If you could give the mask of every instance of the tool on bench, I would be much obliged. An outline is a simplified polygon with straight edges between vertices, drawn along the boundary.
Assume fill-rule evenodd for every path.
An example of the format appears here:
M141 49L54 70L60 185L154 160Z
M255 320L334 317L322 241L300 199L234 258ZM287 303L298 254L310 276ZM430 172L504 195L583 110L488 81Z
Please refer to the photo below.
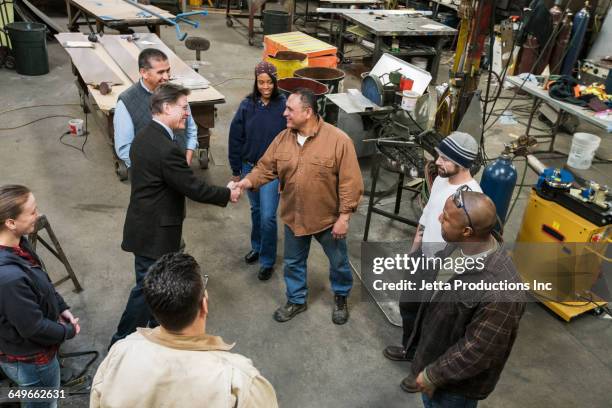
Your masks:
M93 43L97 42L98 40L97 34L98 35L103 36L103 32L96 33L86 13L84 13L84 16L90 32L88 36L88 40Z
M206 11L196 11L184 13L177 14L174 18L168 18L151 10L135 1L131 0L122 0L125 2L143 11L145 13L138 13L138 16L149 17L153 16L158 18L175 27L176 31L177 39L182 42L187 37L187 33L183 33L180 29L179 22L182 22L190 25L195 28L199 28L199 22L191 20L187 17L195 15L206 15L209 13Z

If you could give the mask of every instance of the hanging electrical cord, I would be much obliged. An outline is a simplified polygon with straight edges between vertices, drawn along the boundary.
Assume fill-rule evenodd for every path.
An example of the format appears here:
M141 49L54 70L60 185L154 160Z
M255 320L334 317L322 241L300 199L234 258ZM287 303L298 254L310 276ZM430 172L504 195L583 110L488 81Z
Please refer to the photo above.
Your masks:
M73 119L73 117L72 116L62 115L51 115L36 119L27 123L12 127L2 128L0 128L0 131L6 131L19 129L40 121L52 118L68 118Z
M490 113L494 110L496 104L500 97L501 93L503 89L503 82L504 84L506 74L512 61L512 55L513 57L515 47L519 36L514 36L512 44L510 50L510 54L504 67L502 70L501 74L498 75L498 88L496 93L496 97L494 98ZM490 115L486 119L485 123L489 121ZM490 66L490 70L492 70L492 63ZM492 55L490 58L492 59Z
M14 108L8 110L2 111L0 111L0 115L21 110L28 109L43 107L48 107L69 106L81 106L80 104L76 103L71 103L67 104L44 104L25 106Z
M563 27L560 23L555 29L548 39L544 46L541 48L542 50L534 62L530 71L529 70L529 74L531 74L542 58L545 54L545 50L549 47L549 45L553 39L555 39ZM518 91L522 89L529 77L528 74L523 80L520 86L515 91L514 97L508 102L504 110L507 110L515 99L518 94ZM560 65L573 44L571 43L576 39L572 37L572 41L566 48L563 55L551 71L554 71ZM573 0L569 0L566 9L561 16L561 20L567 15L567 11L570 7ZM497 121L500 117L496 117L494 121L485 129L484 129L483 133L487 132ZM502 82L505 77L505 71L502 77Z
M405 110L408 116L414 124L418 127L421 132L424 132L425 130L414 118L409 111Z
M56 118L65 118L74 119L74 116L62 115L48 115L20 125L4 128L0 128L0 131L5 131L16 130L47 119ZM2 115L21 110L36 108L47 107L70 106L80 106L80 104L42 104L18 107L2 111L0 111L0 115ZM81 152L85 158L88 158L84 148L88 141L88 134L90 133L86 130L84 136L84 141L80 147L67 143L63 141L64 137L70 134L69 131L62 133L59 138L60 143L66 146L77 150ZM87 127L87 115L85 115L85 130Z
M486 124L486 119L485 115L487 111L487 107L489 102L489 96L491 85L493 70L493 58L495 35L495 13L496 7L493 5L489 25L490 36L489 39L489 53L488 62L489 66L487 83L482 118L482 131L480 135L479 151L478 154L482 159L484 166L489 162L486 152L485 145L484 129ZM497 88L501 90L501 83L500 81Z
M510 208L506 216L506 222L509 220L513 210L520 196L524 183L526 177L528 164L527 160L525 160L525 165L523 170L523 174L520 182L518 191Z
M480 101L483 103L491 103L498 98L499 98L499 94L501 93L501 87L498 86L498 90L496 90L496 95L490 99L483 99L481 96ZM490 73L491 74L495 76L499 84L501 81L499 74L494 71L491 70ZM490 78L488 81L490 85ZM488 84L487 89L488 91L489 86Z
M560 23L551 34L543 47L536 60L533 64L529 72L531 74L541 59L545 54L545 52L551 43L552 40L555 39L564 26ZM514 47L519 36L515 36L512 46L510 56L507 63L502 72L501 79L499 86L502 88L509 65L512 60L512 55L514 51ZM523 81L510 100L504 109L506 111L518 95L518 90L522 89L527 80L528 75ZM498 117L490 126L483 131L483 133L488 131L497 121ZM497 98L493 104L490 113L492 113L497 101ZM560 60L563 60L569 49L568 47ZM567 7L569 8L573 0L569 0ZM485 123L488 123L491 115L489 114ZM562 20L565 16L566 12L565 10L561 17ZM554 68L558 67L558 65Z
M63 141L63 138L71 134L71 133L72 132L68 131L63 133L62 134L59 139L60 143L66 146L74 149L81 152L86 159L88 159L87 154L86 154L84 149L86 144L87 144L88 138L88 133L87 131L84 135L84 140L81 146L79 147L72 144L67 143Z

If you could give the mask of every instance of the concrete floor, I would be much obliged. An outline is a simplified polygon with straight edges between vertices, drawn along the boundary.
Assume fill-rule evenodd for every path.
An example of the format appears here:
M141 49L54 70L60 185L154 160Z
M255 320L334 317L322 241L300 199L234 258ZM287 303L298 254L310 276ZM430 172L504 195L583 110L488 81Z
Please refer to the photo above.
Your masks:
M281 407L421 407L420 396L402 392L398 384L408 371L408 364L390 362L380 354L385 345L398 343L402 330L388 323L376 304L362 299L358 279L350 303L351 319L344 327L331 324L332 295L329 288L326 257L315 243L309 259L309 311L282 325L272 320L272 312L285 301L281 269L282 240L280 236L278 266L271 280L262 284L256 277L257 266L246 266L241 258L249 249L250 220L247 198L225 209L189 202L184 234L188 252L197 258L210 278L210 310L208 331L236 344L234 351L248 356L275 387ZM118 181L113 171L112 153L107 138L91 121L85 154L62 145L58 140L69 118L50 118L15 130L1 131L0 163L4 164L0 184L23 183L33 189L41 211L47 215L85 289L81 294L74 294L70 283L63 283L58 289L81 319L82 333L63 347L64 352L95 349L104 354L133 283L133 256L120 250L123 222L129 198L129 186ZM484 407L609 407L612 381L612 321L586 314L567 324L536 303L528 306L515 347L495 392L480 405ZM249 47L243 34L226 27L223 15L209 15L197 33L211 39L211 49L203 55L208 63L203 73L213 84L235 78L217 86L227 99L219 108L212 144L215 164L207 171L195 170L208 183L225 184L231 174L226 160L228 127L239 101L250 91L253 66L261 59L262 48ZM68 57L57 43L49 43L50 74L40 77L27 77L0 69L0 113L16 107L47 104L52 106L21 110L0 116L0 128L13 127L50 114L83 117ZM411 241L413 230L395 222L374 218L373 238ZM521 133L520 127L496 126L487 145L491 156L499 154L502 143ZM358 251L366 205L362 205L352 224L350 236L351 252ZM528 188L523 190L505 236L513 240L519 228ZM177 42L173 30L164 29L161 36L183 59L193 59L193 54ZM596 165L587 176L612 186L609 165ZM62 274L61 266L41 250L55 278ZM61 406L86 406L87 397L73 397ZM567 150L569 137L564 135L557 146ZM609 140L605 140L600 154L608 158ZM65 138L78 147L84 140ZM536 176L531 172L526 181L533 182ZM409 204L402 211L409 212Z

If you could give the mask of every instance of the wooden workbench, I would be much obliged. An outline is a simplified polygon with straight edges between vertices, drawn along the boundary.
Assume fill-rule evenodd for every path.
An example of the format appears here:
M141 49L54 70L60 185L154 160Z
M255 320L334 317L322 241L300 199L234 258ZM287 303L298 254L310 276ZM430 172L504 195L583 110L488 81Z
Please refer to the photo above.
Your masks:
M103 32L105 27L117 30L123 34L130 33L130 27L140 27L145 26L159 37L161 25L169 25L166 21L153 15L145 16L146 12L121 0L65 0L67 9L68 19L68 29L73 32L79 32L79 26L87 25L89 20L96 28L96 32ZM175 16L168 12L155 6L148 5L144 7L166 18L174 18ZM78 21L82 16L86 21Z
M154 34L141 34L138 40L130 42L118 35L104 35L104 42L114 41L125 50L120 59L116 51L114 56L105 48L104 43L94 43L95 48L91 49L93 55L88 53L80 60L75 60L74 54L70 54L74 49L65 47L67 41L87 41L87 36L80 33L60 33L55 36L72 58L73 71L77 78L77 83L84 112L91 112L97 124L109 138L112 145L114 141L113 118L118 96L133 84L134 67L137 71L137 56L142 48L158 48L168 55L171 64L172 74L176 76L198 75L174 53ZM193 89L188 98L194 120L198 127L198 138L200 145L200 163L203 168L208 166L210 130L214 127L215 111L215 105L225 103L225 97L211 85L204 89ZM103 64L106 75L112 75L115 79L111 94L102 95L96 87L100 81L92 80L96 75L100 75L100 69L93 70L91 61L95 58L96 64ZM116 160L115 166L118 170L121 163Z

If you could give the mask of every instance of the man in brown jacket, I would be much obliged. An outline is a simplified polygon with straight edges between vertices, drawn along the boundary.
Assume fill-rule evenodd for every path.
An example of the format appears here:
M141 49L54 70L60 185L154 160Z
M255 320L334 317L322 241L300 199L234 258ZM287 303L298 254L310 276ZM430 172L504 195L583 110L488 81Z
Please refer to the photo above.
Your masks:
M307 309L307 259L311 241L313 237L320 243L330 262L330 282L335 295L332 321L336 324L344 324L348 319L347 297L352 287L352 274L348 260L346 238L351 214L356 210L363 193L363 180L352 141L344 132L325 122L317 113L316 97L311 91L302 89L292 94L287 100L285 113L288 128L277 136L251 173L236 185L242 189L255 189L275 178L279 178L281 194L281 217L285 224L284 273L288 303L275 311L274 319L284 323Z
M463 269L439 270L436 280L450 285L455 290L441 289L429 293L429 303L423 303L418 311L417 324L409 343L420 333L416 354L412 364L412 375L404 379L401 385L404 390L410 392L421 392L425 408L477 407L478 400L484 399L494 390L517 336L519 323L525 308L525 293L520 288L520 279L510 258L502 246L501 238L493 231L497 221L495 206L485 194L458 189L455 194L447 199L440 220L443 238L449 245L435 256L445 259L451 258L455 261L454 265L467 265L469 257L474 267ZM475 284L483 283L483 288L472 289ZM511 284L519 289L513 291Z

